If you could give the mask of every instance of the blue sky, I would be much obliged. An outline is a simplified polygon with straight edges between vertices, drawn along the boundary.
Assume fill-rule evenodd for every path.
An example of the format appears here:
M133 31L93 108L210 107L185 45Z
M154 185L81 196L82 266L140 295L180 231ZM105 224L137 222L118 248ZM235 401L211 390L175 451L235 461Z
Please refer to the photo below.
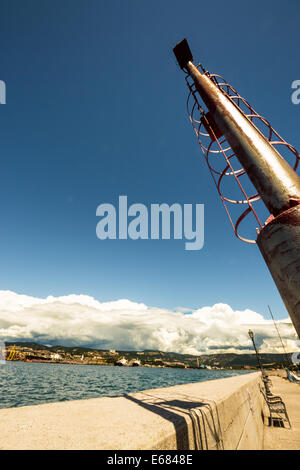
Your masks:
M186 113L187 90L183 74L176 63L172 49L178 41L187 36L196 61L201 61L209 71L221 74L294 146L300 148L299 125L300 107L291 103L291 82L300 78L299 39L300 4L297 0L286 2L274 0L243 2L233 0L209 2L201 1L94 1L64 0L13 2L2 0L0 19L0 77L7 85L7 104L0 107L1 151L1 218L0 243L1 257L0 288L36 297L85 294L105 302L123 298L153 306L173 309L182 306L193 309L221 302L239 310L250 309L267 316L267 304L271 305L276 318L287 317L284 306L257 247L245 244L236 239L215 189ZM100 240L96 238L96 207L105 202L117 204L118 195L128 195L128 203L201 203L205 205L205 245L201 251L185 251L183 240Z

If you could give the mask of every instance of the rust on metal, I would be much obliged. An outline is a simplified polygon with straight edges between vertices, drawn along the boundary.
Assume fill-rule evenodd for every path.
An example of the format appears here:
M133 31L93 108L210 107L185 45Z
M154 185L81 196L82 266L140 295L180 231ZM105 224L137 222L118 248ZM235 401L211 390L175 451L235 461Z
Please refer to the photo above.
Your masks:
M300 338L300 204L286 211L279 215L267 224L260 233L257 239L257 244L263 256L288 312L291 318L298 335Z

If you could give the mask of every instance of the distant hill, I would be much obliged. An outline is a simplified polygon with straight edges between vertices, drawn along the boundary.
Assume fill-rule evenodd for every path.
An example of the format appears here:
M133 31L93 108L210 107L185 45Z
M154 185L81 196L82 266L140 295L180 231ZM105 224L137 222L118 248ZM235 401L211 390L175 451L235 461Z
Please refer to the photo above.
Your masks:
M169 363L183 363L191 367L197 367L197 357L200 364L221 367L230 367L237 368L245 366L257 366L256 354L235 354L231 353L221 354L199 355L193 355L170 352L165 352L153 350L131 351L116 350L117 356L125 357L129 361L135 358L139 358L144 363L152 364ZM69 347L57 345L55 346L47 346L33 342L6 342L7 347L15 345L20 347L29 348L35 351L47 351L68 353L72 355L80 355L90 353L104 353L109 354L109 350L102 350L93 348L77 347ZM262 353L261 357L264 365L277 365L286 364L286 359L284 354L270 354Z

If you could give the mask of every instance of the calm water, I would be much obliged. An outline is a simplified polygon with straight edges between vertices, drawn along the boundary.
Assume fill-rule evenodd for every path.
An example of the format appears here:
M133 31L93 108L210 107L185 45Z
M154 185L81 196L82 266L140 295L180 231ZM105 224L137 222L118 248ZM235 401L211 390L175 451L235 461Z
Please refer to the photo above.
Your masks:
M6 408L52 402L91 398L103 396L117 396L132 392L187 383L211 380L247 373L246 371L193 370L138 367L134 368L130 367L96 366L10 362L0 365L0 408Z

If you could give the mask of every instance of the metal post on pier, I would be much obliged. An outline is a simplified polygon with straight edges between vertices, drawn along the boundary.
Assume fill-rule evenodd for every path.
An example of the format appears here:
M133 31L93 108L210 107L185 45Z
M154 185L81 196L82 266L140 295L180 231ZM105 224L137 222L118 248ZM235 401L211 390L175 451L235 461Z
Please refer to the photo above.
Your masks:
M189 97L194 99L190 117L219 194L237 236L244 241L257 244L262 254L279 291L300 339L300 179L296 171L300 158L299 154L291 145L284 141L265 119L258 115L248 102L241 97L231 85L218 75L208 73L200 63L197 67L193 63L193 58L186 38L173 49L180 68L186 73L186 79L190 92ZM250 212L254 216L259 226L256 230L256 240L250 240L239 235L240 223ZM222 183L227 175L234 178L243 196L242 200L234 200L222 194ZM227 207L228 203L247 205L246 209L234 224ZM270 215L265 222L261 221L254 207L256 200L262 200ZM240 180L246 174L258 193L249 197ZM225 157L225 170L219 171L214 169L210 160L212 153L214 157ZM278 150L279 146L290 151L296 161L294 167L289 164ZM265 136L257 125L257 120L268 128ZM241 166L237 171L232 162L235 156ZM202 142L205 138L209 139L208 145ZM198 120L193 116L196 111L199 115Z

